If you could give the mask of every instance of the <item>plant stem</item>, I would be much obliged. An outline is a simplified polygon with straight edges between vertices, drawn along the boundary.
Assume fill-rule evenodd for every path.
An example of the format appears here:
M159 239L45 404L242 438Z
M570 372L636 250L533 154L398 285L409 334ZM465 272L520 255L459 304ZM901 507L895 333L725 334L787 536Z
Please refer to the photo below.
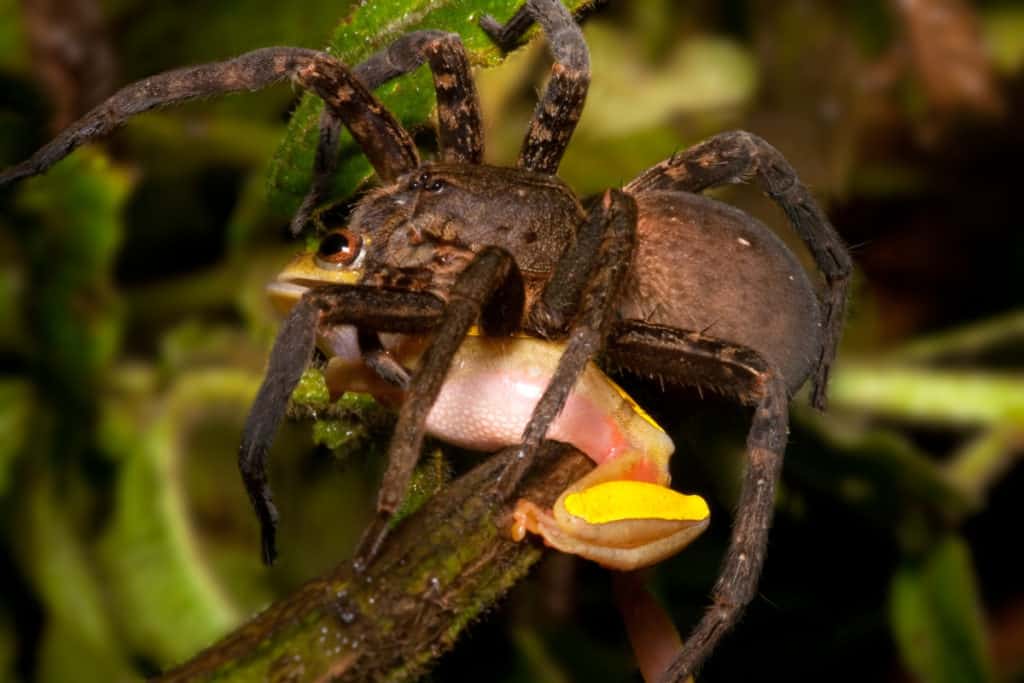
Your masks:
M462 629L501 597L542 555L537 542L513 542L508 534L510 502L496 500L491 486L518 450L512 447L487 460L456 481L398 527L375 562L362 575L354 574L348 561L275 604L191 660L156 680L168 682L192 680L245 681L400 681L416 679L427 665L452 646ZM587 458L571 447L551 443L542 448L541 459L519 493L540 505L550 506L560 493L593 466Z

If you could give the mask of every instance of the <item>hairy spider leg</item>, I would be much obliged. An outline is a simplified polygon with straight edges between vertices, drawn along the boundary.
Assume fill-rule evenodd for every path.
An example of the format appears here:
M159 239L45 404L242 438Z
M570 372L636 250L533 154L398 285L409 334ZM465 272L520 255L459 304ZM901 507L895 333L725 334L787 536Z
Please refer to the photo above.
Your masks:
M479 24L501 48L508 50L537 21L546 35L554 61L547 86L536 108L521 149L517 166L540 173L555 174L582 112L590 81L589 53L582 32L573 17L560 0L527 0L506 24L502 25L491 17L483 17Z
M414 70L426 62L433 75L437 105L438 139L442 161L479 165L483 159L483 130L477 92L464 46L458 34L434 30L421 30L400 37L389 46L373 55L353 69L354 75L371 91L391 80ZM321 114L319 125L320 131L314 164L312 185L291 222L292 234L299 234L315 207L326 198L339 162L338 143L341 121L331 107L325 107Z
M455 163L478 164L483 162L482 120L476 88L467 56L459 34L433 30L421 30L402 36L387 48L375 54L357 67L356 73L372 90L388 81L414 70L426 62L432 72L438 111L438 137L441 161Z
M373 374L391 386L404 390L408 389L411 378L410 371L403 366L384 346L379 334L376 330L363 328L357 330L358 345L363 355L363 365L369 369Z
M318 53L309 64L297 71L296 80L303 86L317 93L345 124L376 171L382 182L389 183L419 166L419 156L412 138L391 114L359 79L342 63L329 55Z
M636 241L637 207L632 197L616 190L609 190L591 209L583 232L600 232L602 236L588 273L578 271L573 274L583 283L572 285L580 290L579 312L570 328L566 348L548 385L538 402L523 433L521 457L511 463L498 482L499 491L506 496L510 496L532 463L549 427L561 411L569 394L586 365L601 351L605 339L614 321L620 293L631 263Z
M388 462L379 493L376 517L364 533L352 566L358 571L364 571L376 557L387 534L390 521L406 494L413 470L422 450L426 419L435 402L455 354L470 328L479 320L486 334L509 334L521 318L525 293L521 275L512 256L502 248L485 246L459 275L453 286L441 320L420 365L409 385L408 396L401 408L389 448Z
M715 186L745 181L754 177L768 196L780 205L799 236L808 247L826 282L827 291L822 304L824 335L813 378L812 406L825 409L828 378L836 353L841 334L852 266L850 256L841 239L806 186L801 183L795 171L780 152L760 137L744 131L733 131L717 135L650 168L628 184L624 189L634 195L657 190L681 190L696 193Z
M684 640L682 650L661 678L664 683L683 681L709 655L721 637L733 627L754 595L763 564L774 507L774 494L779 477L788 434L788 394L784 380L761 355L752 350L717 340L700 334L633 320L617 324L610 337L605 351L611 363L637 373L685 385L734 386L740 401L755 408L746 443L748 461L729 545L718 579L712 591L712 603L698 624Z
M237 92L258 90L289 78L312 90L332 106L340 106L336 114L345 123L381 178L389 181L418 166L418 154L411 138L344 64L329 55L312 50L290 47L272 47L253 51L229 60L190 67L158 74L126 86L69 126L27 160L0 173L0 187L43 172L84 143L105 136L136 114L196 99Z
M277 517L265 474L266 456L290 395L310 357L317 325L342 322L384 331L417 333L431 330L446 310L448 322L420 382L412 381L411 397L392 448L399 455L390 459L397 464L381 493L382 509L389 517L404 491L422 439L422 419L416 419L429 405L466 328L484 311L484 327L496 328L509 307L504 303L492 311L484 305L496 289L522 309L522 282L511 256L499 249L484 249L461 277L448 307L431 295L377 290L371 287L339 286L309 292L284 323L271 355L270 366L245 427L238 462L248 492L261 523L264 561L271 562L276 554L274 540ZM0 175L0 186L43 172L83 143L105 135L137 113L194 99L233 92L259 89L288 78L315 92L348 128L383 181L390 182L419 165L418 153L410 136L350 69L329 54L298 48L277 47L253 51L230 60L181 69L157 75L125 87L69 127L29 159ZM441 100L458 101L457 92L470 93L469 109L445 120L458 122L448 137L464 148L462 152L475 157L474 129L480 129L474 91L458 86L470 81L466 72ZM382 56L363 67L367 73L387 76L389 60ZM460 59L439 47L438 65L450 64L457 72ZM400 439L418 431L414 449ZM413 35L410 46L420 39L431 45L430 34ZM365 304L379 299L380 308L375 310ZM518 286L499 287L510 277ZM521 314L504 317L506 321L519 321ZM491 275L481 277L481 268Z
M526 329L549 339L561 337L566 333L579 308L584 288L602 250L602 244L607 236L608 224L602 220L585 220L578 229L575 238L567 247L555 265L554 270L528 315ZM600 215L593 211L594 204L603 200L603 196L593 198L587 205L588 219Z
M266 474L267 456L291 395L312 355L319 326L331 326L339 319L349 323L395 332L421 333L432 329L441 319L445 305L435 296L425 293L384 290L374 287L355 285L337 285L308 291L292 309L279 330L268 364L268 368L245 423L238 459L243 482L261 525L262 556L265 563L271 564L277 555L275 542L277 515Z

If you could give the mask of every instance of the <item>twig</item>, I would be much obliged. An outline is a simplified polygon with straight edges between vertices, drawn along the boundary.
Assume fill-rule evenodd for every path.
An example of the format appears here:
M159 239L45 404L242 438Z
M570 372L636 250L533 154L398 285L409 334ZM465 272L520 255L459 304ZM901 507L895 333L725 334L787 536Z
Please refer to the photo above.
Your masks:
M515 456L515 448L500 452L456 481L401 525L387 543L380 557L362 576L353 574L347 562L299 589L188 662L155 680L170 682L218 679L222 681L354 682L414 680L436 658L451 647L463 628L503 595L540 558L541 548L534 542L513 543L508 534L509 506L494 499L492 485L502 468ZM591 468L590 460L569 446L545 443L541 461L519 492L522 496L549 507L563 490Z

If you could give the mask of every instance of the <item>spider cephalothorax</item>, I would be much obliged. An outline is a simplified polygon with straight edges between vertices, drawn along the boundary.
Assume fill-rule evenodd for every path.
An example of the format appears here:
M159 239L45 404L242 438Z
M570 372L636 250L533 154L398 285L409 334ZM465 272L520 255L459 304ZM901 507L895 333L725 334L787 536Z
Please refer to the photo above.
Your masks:
M379 518L367 533L357 559L364 563L374 558L420 453L426 419L460 345L473 324L491 336L517 331L564 342L564 350L522 434L520 450L494 486L505 496L513 492L581 374L599 351L611 367L666 381L715 389L755 408L747 441L748 463L729 549L708 610L666 673L667 680L682 680L703 660L751 599L760 573L788 428L787 405L791 394L812 376L812 402L820 408L840 332L850 263L838 236L785 159L768 143L746 132L725 133L670 157L621 188L582 202L555 175L583 106L589 80L588 50L572 17L558 0L530 0L503 26L487 18L481 25L502 47L514 44L536 21L549 40L555 63L513 170L482 165L482 127L474 85L460 37L436 31L415 31L351 70L329 54L297 48L267 48L227 61L163 74L124 88L26 161L0 175L0 185L43 171L82 143L106 133L138 112L194 98L259 88L289 78L325 101L314 186L293 223L300 226L329 183L339 125L345 124L374 167L381 186L359 200L345 233L326 238L317 257L327 266L349 267L344 279L299 283L301 295L282 326L244 433L239 462L248 491L263 526L264 558L273 560L276 516L264 472L267 451L292 391L311 356L317 338L352 325L366 344L365 363L385 381L407 385L378 506ZM423 164L413 140L372 94L374 88L425 63L433 72L438 106L439 160ZM793 255L767 228L741 212L695 194L713 186L753 179L781 206L822 272L825 287L820 297ZM411 379L378 342L379 332L433 335Z
M388 187L378 191L361 201L353 213L348 229L370 240L363 266L366 284L409 289L424 287L445 300L458 274L484 246L498 247L515 255L516 265L525 278L528 294L536 294L557 264L565 245L572 241L576 227L586 216L573 192L557 178L516 169L478 165L426 163Z

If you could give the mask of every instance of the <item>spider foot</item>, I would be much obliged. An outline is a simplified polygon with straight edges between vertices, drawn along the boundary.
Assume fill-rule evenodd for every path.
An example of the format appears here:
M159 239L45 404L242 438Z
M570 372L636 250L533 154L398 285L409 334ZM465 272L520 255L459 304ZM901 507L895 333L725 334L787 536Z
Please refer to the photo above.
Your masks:
M390 530L390 524L393 517L392 513L381 511L377 515L364 532L352 561L352 567L356 573L364 573L377 558Z
M264 565L268 566L272 566L278 554L276 547L276 530L274 526L263 524L261 530L261 554Z
M533 462L533 453L528 452L526 446L520 448L515 457L504 468L493 485L493 495L497 500L506 501L512 497Z
M518 40L521 34L513 25L516 18L503 25L490 15L484 15L479 21L479 26L503 52L507 52L517 47Z
M830 367L822 363L817 370L812 380L812 384L810 401L812 407L820 412L824 412L827 408L828 397L827 396L827 388L830 371Z

